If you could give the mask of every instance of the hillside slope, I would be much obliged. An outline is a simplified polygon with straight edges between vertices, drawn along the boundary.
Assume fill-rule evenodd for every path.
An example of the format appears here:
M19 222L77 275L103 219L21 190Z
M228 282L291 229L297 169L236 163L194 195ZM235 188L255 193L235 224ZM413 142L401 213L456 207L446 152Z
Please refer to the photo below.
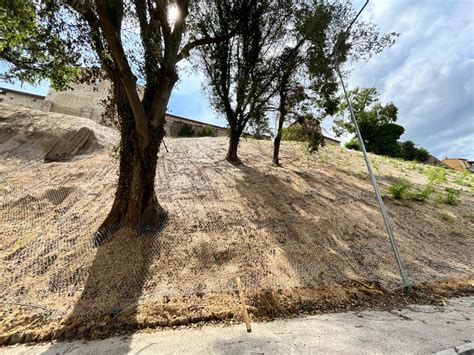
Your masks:
M110 311L121 313L113 322L150 322L154 325L172 325L174 319L187 319L187 323L204 319L238 318L238 299L234 297L235 277L240 276L251 293L249 302L256 317L287 307L300 312L328 307L350 307L375 300L380 295L400 287L399 275L361 154L329 145L313 156L307 155L301 145L284 142L281 151L282 168L271 166L271 142L246 139L240 145L241 166L234 166L224 160L227 144L226 138L199 138L165 139L169 152L161 151L158 163L156 185L159 200L169 213L169 222L160 233L137 233L129 228L123 228L98 249L91 246L91 238L111 207L117 174L112 148L117 139L115 132L88 120L0 106L0 135L4 142L0 146L0 258L5 271L0 278L1 320L0 332L9 336L36 328L37 340L46 339L63 329L58 337L66 336L65 324L74 329L87 326L100 334L109 332ZM433 185L440 195L447 186L462 189L458 206L437 203L435 195L423 203L399 201L387 197L386 202L409 278L415 285L445 279L472 291L473 285L474 216L472 187L455 184L461 177L450 171L446 180ZM47 135L60 136L65 128L76 130L87 126L96 133L100 148L65 162L44 163L40 148ZM425 166L379 157L372 157L383 190L401 175L420 186L428 183ZM262 300L260 290L282 291L277 305L274 296ZM36 308L17 306L28 303ZM391 304L383 297L381 304Z

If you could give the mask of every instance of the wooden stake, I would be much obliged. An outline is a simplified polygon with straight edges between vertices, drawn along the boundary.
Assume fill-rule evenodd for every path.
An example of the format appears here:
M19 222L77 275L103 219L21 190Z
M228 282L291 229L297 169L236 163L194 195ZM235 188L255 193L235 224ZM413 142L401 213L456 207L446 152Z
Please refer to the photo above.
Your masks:
M245 297L240 278L238 275L236 278L237 286L239 290L240 298L242 309L244 319L246 326L247 332L251 333L251 328L250 319L248 314L247 307L245 301Z

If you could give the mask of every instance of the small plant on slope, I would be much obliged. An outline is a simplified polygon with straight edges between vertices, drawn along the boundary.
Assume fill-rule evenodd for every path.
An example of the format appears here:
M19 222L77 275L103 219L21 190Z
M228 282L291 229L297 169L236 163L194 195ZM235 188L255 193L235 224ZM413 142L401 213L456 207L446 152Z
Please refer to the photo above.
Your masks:
M470 191L474 193L474 174L467 170L462 173L455 172L455 176L454 183L458 185L468 187Z
M394 198L397 199L402 199L404 194L412 188L412 184L407 180L403 178L398 179L388 187L389 194Z
M440 213L440 215L441 219L447 222L453 222L454 219L452 215L448 214L448 213L443 211L443 212Z
M461 191L457 189L451 188L446 188L445 191L446 191L444 195L441 196L441 202L446 204L453 205L457 205L459 202L459 198Z
M447 170L445 168L439 167L429 167L424 170L424 173L428 179L429 183L436 184L441 183L446 181Z
M426 200L435 190L429 185L420 189L421 188L414 188L411 182L403 178L399 178L399 179L389 186L388 191L391 196L396 199L401 199L405 200L422 202Z
M433 187L429 185L421 189L417 189L409 190L406 195L405 197L407 200L414 201L424 202L434 191Z

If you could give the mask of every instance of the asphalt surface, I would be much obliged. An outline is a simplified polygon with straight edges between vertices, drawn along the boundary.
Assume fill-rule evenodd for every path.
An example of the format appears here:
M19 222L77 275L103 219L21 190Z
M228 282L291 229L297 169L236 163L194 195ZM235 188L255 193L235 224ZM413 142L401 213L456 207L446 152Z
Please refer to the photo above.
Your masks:
M344 353L417 353L424 354L444 351L449 354L456 354L474 347L474 297L450 299L444 307L414 305L404 309L391 311L368 311L311 316L265 323L252 324L252 333L247 333L243 324L232 326L208 326L198 329L164 330L151 333L139 333L134 335L111 338L104 340L86 342L82 341L64 342L32 346L22 345L0 349L1 354L122 354L126 353L139 354L185 354L189 353L218 354L261 354Z

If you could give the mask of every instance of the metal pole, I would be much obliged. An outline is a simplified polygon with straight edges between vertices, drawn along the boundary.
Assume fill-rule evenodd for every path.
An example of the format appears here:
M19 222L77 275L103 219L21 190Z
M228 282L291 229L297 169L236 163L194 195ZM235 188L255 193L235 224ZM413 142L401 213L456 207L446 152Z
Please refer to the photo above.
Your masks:
M383 199L375 176L373 172L372 166L364 144L351 102L346 90L342 75L340 71L339 63L337 56L338 49L336 43L336 47L334 51L334 55L337 73L339 77L343 90L349 109L351 117L360 146L362 150L369 174L384 222L386 229L399 270L404 287L407 291L411 291L411 286L404 269L401 257L397 243L395 239ZM350 28L367 4L368 0L351 23L343 35L346 36L349 32Z
M339 67L338 62L336 66L338 74L350 112L352 121L355 127L356 134L365 159L371 180L384 222L391 245L395 255L396 260L402 280L405 289L410 290L410 285L403 266L398 246L395 239L391 226L384 202L383 201L379 187L372 169L371 163L366 150L358 125L349 97L347 93Z

